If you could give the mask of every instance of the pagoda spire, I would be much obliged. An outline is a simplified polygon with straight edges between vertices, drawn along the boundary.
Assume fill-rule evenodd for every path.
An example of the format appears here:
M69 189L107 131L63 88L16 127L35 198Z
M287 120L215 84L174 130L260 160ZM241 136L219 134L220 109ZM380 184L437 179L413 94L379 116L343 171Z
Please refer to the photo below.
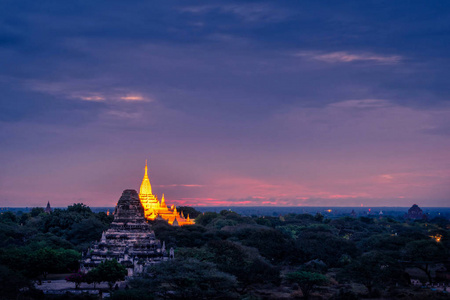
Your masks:
M52 209L50 205L49 200L45 209L45 213L46 213L50 214L52 211Z
M167 206L165 200L164 194L162 194L161 205L161 207L166 208L167 208Z
M143 178L140 188L140 195L151 195L152 193L150 181L148 175L148 173L147 160L146 160L144 177Z

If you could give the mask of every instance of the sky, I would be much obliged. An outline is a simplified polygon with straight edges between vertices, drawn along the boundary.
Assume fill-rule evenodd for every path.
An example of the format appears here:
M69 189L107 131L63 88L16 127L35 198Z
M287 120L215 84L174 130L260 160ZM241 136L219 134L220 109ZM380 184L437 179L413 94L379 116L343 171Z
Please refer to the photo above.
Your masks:
M147 158L153 191L160 198L163 192L168 204L218 206L361 206L450 206L450 3L446 1L225 1L62 1L2 0L0 9L0 207L45 206L48 200L55 207L81 202L90 206L114 206L124 189L139 189Z

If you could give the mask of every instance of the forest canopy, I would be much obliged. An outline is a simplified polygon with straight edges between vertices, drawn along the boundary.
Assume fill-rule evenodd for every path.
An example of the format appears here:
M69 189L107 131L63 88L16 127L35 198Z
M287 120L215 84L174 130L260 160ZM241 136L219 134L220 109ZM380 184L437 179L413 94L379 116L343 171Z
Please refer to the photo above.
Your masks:
M179 207L197 218L196 225L178 227L169 225L163 221L150 222L158 239L175 248L175 259L169 262L156 265L146 271L142 277L129 280L129 291L119 291L113 297L139 295L157 299L162 295L167 298L178 299L194 297L200 299L214 299L218 294L229 299L247 297L261 297L260 290L276 291L282 289L297 290L306 298L320 288L331 295L359 293L353 290L339 289L336 284L360 284L367 289L365 296L376 296L390 291L389 287L410 287L409 269L414 268L420 272L423 282L436 282L440 280L436 275L436 266L448 265L450 243L449 221L442 218L429 220L411 221L384 216L354 218L350 216L332 219L325 218L321 215L289 214L282 216L243 216L229 210L201 213L190 207ZM86 205L79 203L70 206L66 209L55 209L49 215L40 208L34 208L28 213L3 212L0 216L0 271L2 278L0 288L7 297L19 294L25 287L33 290L33 282L44 280L49 273L77 273L82 253L95 241L99 240L103 231L107 229L114 218L102 212L96 214ZM84 281L97 282L103 281L113 283L113 279L103 279L93 271Z

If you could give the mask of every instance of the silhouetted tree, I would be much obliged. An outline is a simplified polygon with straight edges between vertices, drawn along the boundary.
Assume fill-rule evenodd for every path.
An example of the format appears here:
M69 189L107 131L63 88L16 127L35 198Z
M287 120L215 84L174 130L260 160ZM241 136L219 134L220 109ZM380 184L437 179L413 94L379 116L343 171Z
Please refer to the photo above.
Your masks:
M96 267L97 269L99 280L107 282L111 290L117 281L121 281L125 279L127 272L126 268L119 263L114 259L110 260L106 260L101 263Z
M431 273L430 266L436 263L440 262L444 260L448 260L448 250L440 244L432 240L420 240L408 243L405 247L403 251L403 255L404 259L410 262L417 267L425 272L427 276L430 283L432 283L432 278Z
M195 223L199 225L205 226L209 224L211 221L220 216L220 215L214 212L206 212L200 215L195 219Z
M372 251L363 254L346 267L341 275L350 280L364 284L368 289L370 293L372 292L374 287L383 287L390 283L401 283L403 276L403 271L397 259L389 256L387 252Z
M321 274L317 273L310 272L304 271L299 271L295 272L292 272L285 275L285 279L289 282L298 284L302 292L305 299L308 299L311 292L315 286L324 284L328 282L327 277Z
M182 212L187 218L188 214L190 219L194 219L202 213L194 208L189 206L179 206L178 208L177 206L177 211Z
M132 285L138 288L146 287L151 294L154 293L162 296L166 299L235 299L239 296L233 291L236 287L236 280L234 276L218 271L214 264L193 259L181 260L178 259L174 261L170 261L159 264L152 265L142 279L136 279L131 282Z
M73 282L75 284L75 288L78 289L81 283L86 281L85 278L85 276L87 275L79 270L78 271L69 275L64 279L69 282Z
M32 288L32 284L26 277L21 274L21 272L12 270L6 266L0 265L0 299L15 299L19 293L20 289L27 287L28 288Z
M280 279L279 274L279 269L275 267L261 257L255 249L244 247L236 243L229 241L219 241L221 240L208 242L208 248L214 255L212 262L216 264L219 270L236 276L241 286L241 292L245 292L249 285L257 283L269 283L278 284Z
M45 212L44 208L40 207L36 207L32 208L30 213L31 217L36 217L41 214L45 213Z

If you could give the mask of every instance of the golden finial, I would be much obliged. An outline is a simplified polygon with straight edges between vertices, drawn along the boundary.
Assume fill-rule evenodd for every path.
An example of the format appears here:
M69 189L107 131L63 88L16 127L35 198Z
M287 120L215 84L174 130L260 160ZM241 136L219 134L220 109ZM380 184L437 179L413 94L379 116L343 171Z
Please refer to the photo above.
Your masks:
M147 161L146 159L145 171L143 180L141 184L140 190L140 194L141 200L143 196L150 195L152 194L151 185L148 176L148 172Z
M164 194L162 194L161 203L161 207L166 208L167 206L165 200Z

